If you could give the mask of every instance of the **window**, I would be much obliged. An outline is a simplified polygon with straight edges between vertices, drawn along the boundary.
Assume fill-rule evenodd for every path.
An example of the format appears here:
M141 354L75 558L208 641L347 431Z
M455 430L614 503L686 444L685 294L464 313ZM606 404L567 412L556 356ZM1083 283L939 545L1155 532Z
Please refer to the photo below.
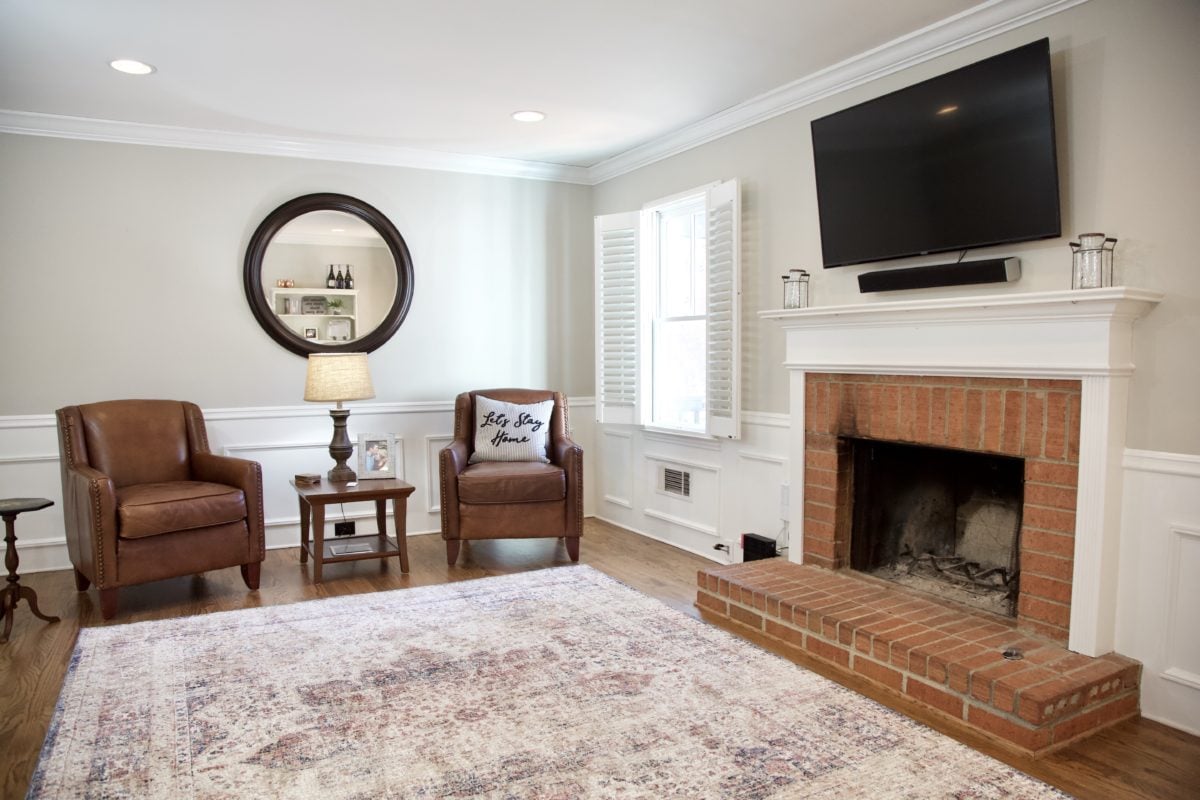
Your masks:
M667 205L648 209L645 219L650 240L648 244L647 275L643 283L648 302L650 398L648 423L655 426L700 431L705 429L705 378L706 238L705 195L701 193Z
M596 217L597 418L602 422L637 424L735 438L739 429L738 252L740 209L737 181L728 181L651 204L641 211Z

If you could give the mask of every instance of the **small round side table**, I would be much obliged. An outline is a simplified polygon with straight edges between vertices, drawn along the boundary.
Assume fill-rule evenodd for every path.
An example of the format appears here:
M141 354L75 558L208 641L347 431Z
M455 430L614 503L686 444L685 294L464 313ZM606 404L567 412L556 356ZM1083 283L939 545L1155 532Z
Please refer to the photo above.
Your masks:
M3 633L0 637L0 643L7 643L10 634L16 607L20 599L26 599L33 614L46 622L59 622L60 618L43 615L38 608L35 590L20 585L17 570L19 560L16 547L15 520L20 513L39 510L53 505L53 501L42 498L11 498L0 500L0 515L4 519L6 531L5 540L5 565L8 571L7 584L0 592L2 600L4 619Z

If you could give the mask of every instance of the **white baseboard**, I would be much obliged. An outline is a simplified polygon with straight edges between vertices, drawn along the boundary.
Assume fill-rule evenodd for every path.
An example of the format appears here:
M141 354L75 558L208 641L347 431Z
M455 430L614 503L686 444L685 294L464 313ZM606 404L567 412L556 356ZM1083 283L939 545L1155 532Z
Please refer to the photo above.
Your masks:
M597 515L595 518L613 526L668 545L721 564L729 563L728 561L703 550L685 545L664 537L658 536L643 530L638 529L606 517Z

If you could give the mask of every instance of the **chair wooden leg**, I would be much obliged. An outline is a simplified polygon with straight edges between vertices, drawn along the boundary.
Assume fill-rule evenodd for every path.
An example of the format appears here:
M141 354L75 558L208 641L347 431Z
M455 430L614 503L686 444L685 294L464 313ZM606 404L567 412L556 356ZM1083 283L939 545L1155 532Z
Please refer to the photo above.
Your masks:
M568 554L572 562L578 562L580 555L580 537L566 537L566 545Z
M446 539L447 557L447 562L449 566L454 566L458 558L461 545L461 539Z
M260 585L261 562L256 561L248 564L242 564L240 567L242 576L245 583L250 590L258 590Z
M90 585L90 580L81 572L77 569L74 569L74 577L77 590L81 592L86 591Z
M112 619L116 615L118 608L118 588L99 589L101 614L103 619L108 620Z

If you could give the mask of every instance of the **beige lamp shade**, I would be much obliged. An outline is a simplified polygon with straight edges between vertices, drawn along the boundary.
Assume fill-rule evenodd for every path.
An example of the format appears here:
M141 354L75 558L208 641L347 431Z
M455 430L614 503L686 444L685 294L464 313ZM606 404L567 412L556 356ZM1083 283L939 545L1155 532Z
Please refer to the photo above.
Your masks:
M376 397L368 366L367 353L322 353L309 355L304 400L318 402L358 400L370 399Z

